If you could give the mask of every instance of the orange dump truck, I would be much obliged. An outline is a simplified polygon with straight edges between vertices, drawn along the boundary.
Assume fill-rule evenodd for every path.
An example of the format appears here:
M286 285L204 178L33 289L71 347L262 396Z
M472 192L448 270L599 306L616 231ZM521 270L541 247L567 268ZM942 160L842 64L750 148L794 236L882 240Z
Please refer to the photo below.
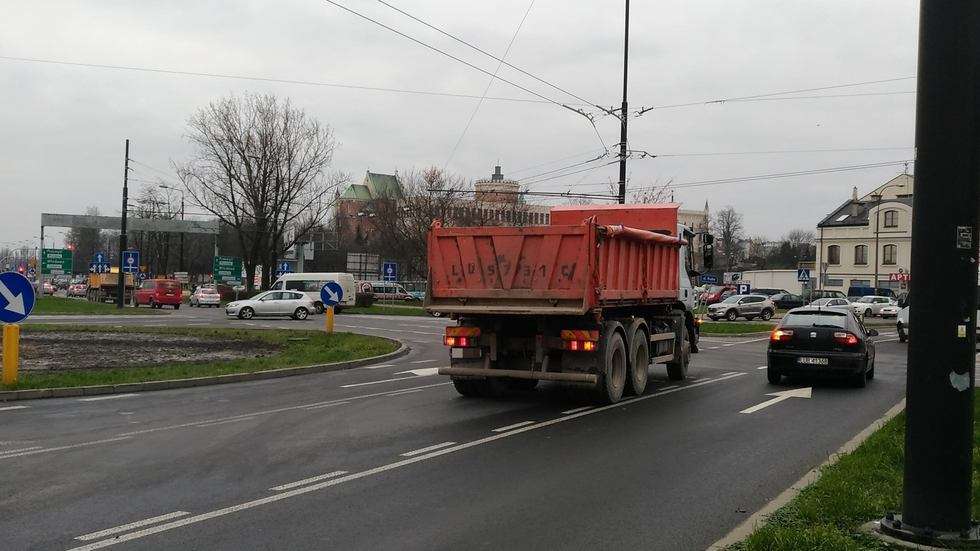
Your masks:
M443 342L450 350L451 365L438 371L451 377L457 391L466 396L491 396L511 388L530 389L540 380L562 381L590 386L600 402L614 403L626 393L644 393L650 364L665 364L670 379L685 378L691 352L697 351L697 331L692 312L694 301L691 278L695 272L690 253L692 239L700 236L705 264L711 264L711 236L697 235L677 222L677 204L633 205L554 207L549 226L515 227L443 227L436 221L428 237L429 282L425 307L431 312L454 316L458 325L447 327Z

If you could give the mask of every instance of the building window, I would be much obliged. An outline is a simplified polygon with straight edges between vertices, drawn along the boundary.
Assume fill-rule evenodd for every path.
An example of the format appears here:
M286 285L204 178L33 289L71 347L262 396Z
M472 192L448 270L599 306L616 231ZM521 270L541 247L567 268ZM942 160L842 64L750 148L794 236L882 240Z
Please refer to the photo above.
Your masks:
M854 265L866 265L868 262L867 255L868 249L867 245L858 245L854 247Z
M883 247L883 265L893 265L897 264L897 246L892 244L888 244Z
M854 279L850 280L850 287L870 287L871 283L871 280L865 280Z
M898 211L894 210L889 210L884 212L884 227L889 228L897 228L897 217Z
M826 282L826 286L833 287L842 287L843 285L843 279L827 279Z
M828 264L835 265L840 265L840 247L837 245L829 245L827 251L827 260Z

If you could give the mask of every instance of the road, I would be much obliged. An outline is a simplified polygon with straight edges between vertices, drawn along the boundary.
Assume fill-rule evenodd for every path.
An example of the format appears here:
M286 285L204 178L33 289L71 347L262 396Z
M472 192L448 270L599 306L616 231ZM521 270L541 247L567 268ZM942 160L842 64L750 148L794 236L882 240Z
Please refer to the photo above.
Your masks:
M448 361L439 340L446 321L430 318L339 315L337 328L405 339L414 351L386 365L267 381L103 397L0 403L0 525L6 549L285 549L588 548L705 549L903 398L906 348L887 332L880 339L876 377L866 389L814 382L811 398L788 398L751 413L739 413L772 398L768 393L810 385L810 381L776 388L765 383L765 339L705 338L686 382L668 382L661 366L653 370L651 387L645 395L610 407L593 407L583 395L554 384L499 400L463 399L434 370ZM92 322L116 324L243 324L222 319L220 310L181 310L170 317L97 319ZM309 321L255 321L255 327L319 327L322 316Z

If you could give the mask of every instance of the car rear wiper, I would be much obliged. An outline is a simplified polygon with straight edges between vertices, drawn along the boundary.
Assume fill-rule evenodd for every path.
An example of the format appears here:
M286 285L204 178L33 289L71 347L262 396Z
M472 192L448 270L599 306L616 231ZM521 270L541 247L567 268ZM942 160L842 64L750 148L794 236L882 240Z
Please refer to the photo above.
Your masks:
M823 328L827 328L842 329L842 330L845 328L836 325L824 324L812 324L812 327Z

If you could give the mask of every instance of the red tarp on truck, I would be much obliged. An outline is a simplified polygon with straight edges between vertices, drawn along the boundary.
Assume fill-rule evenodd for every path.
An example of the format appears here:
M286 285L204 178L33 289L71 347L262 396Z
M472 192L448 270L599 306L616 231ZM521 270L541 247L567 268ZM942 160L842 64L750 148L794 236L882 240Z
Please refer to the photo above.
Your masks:
M679 248L683 241L677 238L677 204L557 207L552 210L552 225L525 227L472 227L444 228L437 222L430 231L428 242L429 287L427 305L431 310L448 313L545 314L582 314L596 307L676 300L679 283Z

